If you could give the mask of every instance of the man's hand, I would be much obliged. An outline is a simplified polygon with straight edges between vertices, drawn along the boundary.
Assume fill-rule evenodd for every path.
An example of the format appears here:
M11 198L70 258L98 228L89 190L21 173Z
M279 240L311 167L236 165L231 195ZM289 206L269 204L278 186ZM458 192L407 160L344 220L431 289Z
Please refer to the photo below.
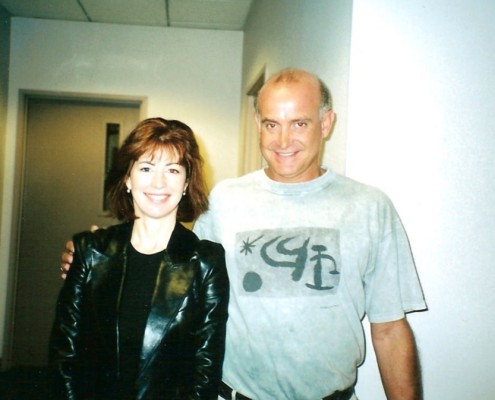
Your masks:
M75 250L74 248L74 244L72 241L68 241L65 246L64 252L61 255L61 263L60 265L61 277L64 281L66 279L67 273L69 270L73 260L73 255Z
M68 272L70 268L73 261L73 256L75 251L74 244L72 241L68 241L65 246L65 250L64 251L61 255L61 262L60 267L61 275L61 279L65 280ZM93 225L92 225L90 229L92 233L93 232L97 230L99 226Z

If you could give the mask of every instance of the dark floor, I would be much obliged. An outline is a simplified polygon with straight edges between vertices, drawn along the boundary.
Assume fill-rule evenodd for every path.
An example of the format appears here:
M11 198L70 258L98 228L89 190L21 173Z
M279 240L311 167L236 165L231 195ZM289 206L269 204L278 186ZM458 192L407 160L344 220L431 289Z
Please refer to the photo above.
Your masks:
M18 367L4 372L0 372L0 400L49 400L51 397L48 389L49 387L49 382L48 373L46 368L32 367Z

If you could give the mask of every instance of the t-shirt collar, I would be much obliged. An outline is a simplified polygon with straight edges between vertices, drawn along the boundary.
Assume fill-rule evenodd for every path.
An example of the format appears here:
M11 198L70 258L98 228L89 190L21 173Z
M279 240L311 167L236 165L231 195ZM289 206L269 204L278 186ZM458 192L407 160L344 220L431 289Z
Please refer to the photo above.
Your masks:
M306 194L321 190L322 188L331 184L335 178L335 173L329 168L325 166L321 166L324 171L322 175L312 180L299 183L284 183L272 180L266 174L265 169L259 170L259 178L261 181L261 185L264 189L276 194L285 195L292 195L297 196Z

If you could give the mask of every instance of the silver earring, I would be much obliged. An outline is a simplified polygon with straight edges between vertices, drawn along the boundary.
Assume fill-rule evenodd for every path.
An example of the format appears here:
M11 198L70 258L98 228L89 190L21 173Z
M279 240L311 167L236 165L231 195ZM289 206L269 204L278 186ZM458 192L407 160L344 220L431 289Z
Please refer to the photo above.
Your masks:
M130 193L131 189L130 191L130 188L127 188L127 193Z
M186 195L186 191L185 189L182 195L185 196Z

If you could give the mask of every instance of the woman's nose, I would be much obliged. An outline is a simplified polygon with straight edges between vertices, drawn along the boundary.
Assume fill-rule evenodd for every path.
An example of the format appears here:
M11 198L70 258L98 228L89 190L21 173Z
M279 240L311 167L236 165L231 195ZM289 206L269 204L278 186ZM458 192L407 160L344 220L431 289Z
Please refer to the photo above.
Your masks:
M161 172L157 172L153 174L152 184L153 186L159 188L164 187L166 184L166 179L165 175Z

